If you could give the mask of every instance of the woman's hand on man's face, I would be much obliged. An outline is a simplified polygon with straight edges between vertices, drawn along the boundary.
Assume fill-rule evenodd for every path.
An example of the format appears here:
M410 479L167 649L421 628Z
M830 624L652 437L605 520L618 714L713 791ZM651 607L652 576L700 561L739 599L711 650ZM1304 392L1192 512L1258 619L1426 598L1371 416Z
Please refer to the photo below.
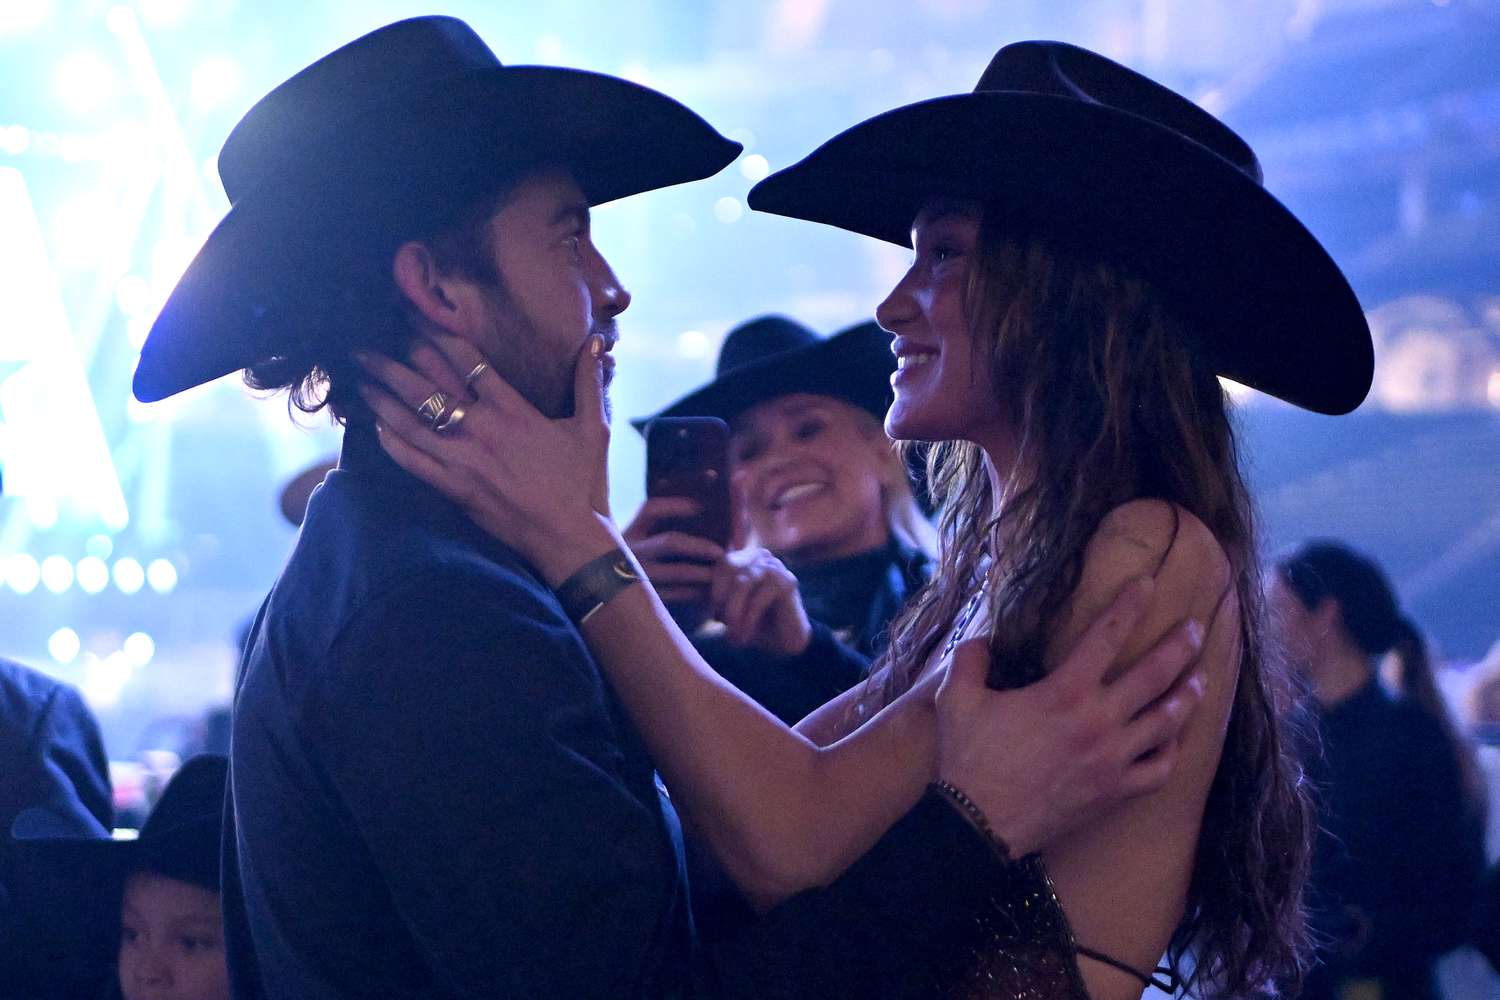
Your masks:
M461 338L435 334L412 352L412 367L372 354L358 359L370 379L359 390L376 417L382 445L397 464L459 504L477 524L527 558L553 586L618 542L609 518L606 460L610 433L604 405L602 340L591 336L580 351L575 372L575 416L553 420L542 414L488 366L479 351ZM425 400L439 390L462 402L463 414L442 433L417 412Z

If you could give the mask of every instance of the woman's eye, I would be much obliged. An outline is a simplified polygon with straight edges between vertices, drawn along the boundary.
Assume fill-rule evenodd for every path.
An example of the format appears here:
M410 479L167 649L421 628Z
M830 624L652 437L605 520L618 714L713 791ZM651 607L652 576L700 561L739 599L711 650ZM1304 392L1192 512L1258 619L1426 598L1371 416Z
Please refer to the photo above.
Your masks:
M823 429L823 424L818 421L808 421L800 424L795 428L795 437L799 440L808 440L818 435Z
M135 943L139 937L138 931L134 927L124 926L121 931L121 937L123 942L128 943Z
M183 936L180 940L181 946L185 952L191 953L212 947L212 942L207 938Z
M961 255L961 251L955 247L944 245L940 245L932 248L929 255L934 264L939 264L957 257Z

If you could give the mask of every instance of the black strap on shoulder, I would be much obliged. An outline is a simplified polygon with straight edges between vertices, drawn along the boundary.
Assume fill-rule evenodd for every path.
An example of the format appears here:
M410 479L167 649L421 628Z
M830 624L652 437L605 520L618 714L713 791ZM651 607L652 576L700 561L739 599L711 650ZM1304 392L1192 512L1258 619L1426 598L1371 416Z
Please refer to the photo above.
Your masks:
M1133 977L1148 987L1152 986L1168 994L1175 994L1180 986L1176 972L1165 966L1154 969L1155 975L1147 974L1111 956L1093 949L1080 946L1076 948L1077 954L1107 965Z

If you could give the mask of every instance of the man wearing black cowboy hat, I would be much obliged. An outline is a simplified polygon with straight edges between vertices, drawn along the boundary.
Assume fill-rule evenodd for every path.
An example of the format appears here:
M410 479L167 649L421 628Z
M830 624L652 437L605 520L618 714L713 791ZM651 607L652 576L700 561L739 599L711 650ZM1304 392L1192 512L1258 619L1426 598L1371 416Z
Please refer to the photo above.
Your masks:
M706 944L693 931L677 815L658 786L651 759L581 640L579 606L633 580L629 570L555 594L529 566L387 457L359 395L365 351L405 357L444 387L414 407L434 433L462 434L468 387L437 367L419 334L458 336L483 353L468 382L492 367L549 416L569 413L582 347L612 344L614 318L630 301L588 236L590 205L714 174L739 148L670 98L619 79L566 69L503 66L464 23L427 17L390 25L331 53L272 91L233 130L219 160L232 207L170 297L143 350L134 391L149 402L245 367L252 385L286 389L308 410L326 401L348 425L340 463L310 501L296 551L256 619L236 696L230 787L223 844L226 935L236 997L895 996L919 992L951 935L984 901L962 873L994 863L988 841L945 799L926 798L837 883L791 900L730 939ZM1118 797L1105 779L1058 754L1057 787L1081 775L1097 801ZM1060 807L1039 799L1016 810L1050 822ZM1182 649L1157 660L1175 672L1188 658ZM971 737L985 738L987 719L973 719Z

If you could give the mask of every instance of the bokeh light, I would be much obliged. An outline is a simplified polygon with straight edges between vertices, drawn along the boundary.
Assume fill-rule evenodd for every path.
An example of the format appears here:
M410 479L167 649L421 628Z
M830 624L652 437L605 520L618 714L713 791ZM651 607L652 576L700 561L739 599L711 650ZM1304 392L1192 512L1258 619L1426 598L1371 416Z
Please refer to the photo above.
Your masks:
M117 560L113 567L113 578L116 586L123 594L132 595L140 591L145 582L145 571L137 560L128 557Z
M77 657L81 648L81 640L76 631L67 627L57 629L48 639L48 651L53 660L62 665L71 664Z

